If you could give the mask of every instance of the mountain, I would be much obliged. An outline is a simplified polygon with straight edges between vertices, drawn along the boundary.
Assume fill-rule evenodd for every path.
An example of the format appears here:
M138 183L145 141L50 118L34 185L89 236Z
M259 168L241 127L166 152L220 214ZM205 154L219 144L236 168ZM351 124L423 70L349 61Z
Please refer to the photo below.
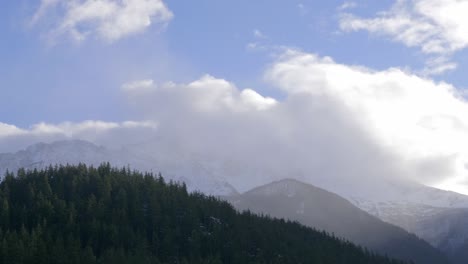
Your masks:
M86 141L78 140L68 140L66 141L59 141L47 144L41 143L35 144L15 153L8 153L0 154L0 175L3 176L7 170L15 172L20 168L33 169L39 169L58 164L77 164L82 163L97 166L104 162L109 162L116 166L125 167L129 166L133 169L144 171L162 172L167 180L185 182L189 191L200 191L208 194L217 195L232 195L238 193L235 189L221 177L215 176L201 166L195 159L191 158L180 159L165 157L162 150L157 157L152 156L126 148L118 149L109 149Z
M399 259L412 260L420 264L435 264L448 263L444 255L432 247L426 242L398 227L384 222L358 208L345 199L335 194L296 180L287 179L275 182L256 188L241 195L227 198L238 210L249 210L253 212L293 220L305 225L329 232L376 251Z
M364 201L359 202L361 207L370 213L389 223L399 226L417 235L449 256L453 263L460 264L466 264L468 257L468 208L453 208L435 207L423 204L418 204L400 201L374 202Z
M0 264L58 263L63 264L81 263L98 264L201 263L224 264L265 263L280 264L306 263L361 264L406 264L399 261L376 255L350 243L292 222L238 212L230 205L215 198L196 193L190 195L184 186L165 183L163 179L150 174L142 174L123 169L115 169L106 164L93 169L84 165L74 166L63 166L37 171L28 171L17 177L7 176L0 184Z
M78 140L60 141L48 144L42 143L36 144L15 153L0 154L0 178L8 170L15 172L20 167L31 169L36 168L44 168L51 164L75 164L82 163L97 166L103 162L109 162L116 166L126 166L143 171L161 172L167 180L185 182L189 191L196 191L219 196L227 196L239 194L236 189L244 190L266 183L265 179L280 179L285 175L289 175L286 170L278 171L257 166L253 163L245 164L236 159L184 151L184 142L168 142L162 139L117 148L109 148ZM468 200L467 196L401 180L368 179L364 181L351 181L333 179L333 177L319 178L308 178L300 174L293 174L309 183L337 194L347 199L356 206L381 220L398 226L422 238L448 255L458 260L466 248L468 233L463 224L466 218L462 212L468 207Z
M349 198L352 202L357 204L368 201L377 202L399 202L403 204L417 204L440 208L468 208L468 196L450 191L442 190L413 182L401 180L386 180L382 179L377 182L372 182L372 188L354 186L352 191L348 188L338 188L330 187L338 193ZM354 191L354 188L359 191Z
M415 183L399 181L382 181L378 184L374 184L374 189L385 194L380 195L352 186L354 193L336 188L336 193L341 194L358 207L384 221L398 226L414 234L427 241L433 246L437 248L451 258L454 263L462 264L466 264L468 244L468 196Z

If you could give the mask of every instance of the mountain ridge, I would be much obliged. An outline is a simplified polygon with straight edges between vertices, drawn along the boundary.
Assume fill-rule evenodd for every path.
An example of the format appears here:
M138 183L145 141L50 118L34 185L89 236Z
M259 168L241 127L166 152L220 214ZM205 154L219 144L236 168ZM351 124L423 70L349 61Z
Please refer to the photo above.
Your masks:
M239 210L249 210L255 213L265 214L275 217L283 218L298 222L305 225L334 234L345 239L376 251L399 259L412 260L419 264L425 264L432 263L436 264L449 263L443 254L421 239L399 227L387 223L371 215L355 206L346 199L326 190L295 179L283 179L253 189L237 196L225 198Z
M15 172L20 168L31 169L37 168L38 169L44 168L50 165L63 164L71 164L76 165L80 163L89 165L98 166L102 163L109 162L115 166L128 167L142 171L151 171L155 173L162 172L167 180L171 180L179 182L185 182L190 191L200 191L208 194L219 195L228 195L237 194L237 190L231 185L223 179L218 179L202 168L196 162L168 161L149 156L142 153L136 153L129 149L124 149L111 150L103 146L98 146L91 142L80 140L65 140L49 143L37 143L14 153L6 153L0 154L0 178L4 175L7 170Z

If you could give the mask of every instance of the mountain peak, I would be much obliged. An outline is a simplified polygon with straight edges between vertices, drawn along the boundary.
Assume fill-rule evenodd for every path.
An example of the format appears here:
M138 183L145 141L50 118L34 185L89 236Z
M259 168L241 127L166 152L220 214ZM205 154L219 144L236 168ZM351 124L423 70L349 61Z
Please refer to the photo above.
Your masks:
M253 189L245 193L247 194L256 195L254 194L269 195L282 195L290 197L294 197L298 195L304 195L307 193L319 193L322 195L330 195L338 197L338 196L325 190L304 182L291 178L287 178L276 181L270 183Z
M238 196L227 199L239 210L249 210L256 213L266 214L273 217L289 219L317 229L326 231L381 253L402 259L408 260L412 259L416 263L426 264L431 263L446 263L445 257L437 250L415 236L396 226L386 223L362 210L338 195L295 179L284 179L261 186Z

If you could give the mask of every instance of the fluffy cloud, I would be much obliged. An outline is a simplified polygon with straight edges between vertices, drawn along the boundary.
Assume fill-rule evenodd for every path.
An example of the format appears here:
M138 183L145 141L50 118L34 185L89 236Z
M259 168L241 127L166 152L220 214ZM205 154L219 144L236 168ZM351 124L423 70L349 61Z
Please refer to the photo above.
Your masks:
M390 69L379 72L360 67L355 67L336 63L331 58L322 58L315 55L292 51L288 51L267 73L268 79L289 94L309 94L313 96L324 96L346 109L348 119L363 129L376 146L389 151L401 158L400 168L407 168L406 176L421 182L445 184L452 187L467 177L468 158L468 140L466 136L468 131L468 104L455 87L445 83L439 83L396 69Z
M0 137L7 137L11 135L16 135L21 134L26 132L22 130L21 129L16 127L16 126L3 123L0 122Z
M137 104L141 105L141 101L149 100L143 105L157 105L161 111L166 111L166 109L188 109L195 112L206 112L229 111L240 112L261 110L265 110L273 106L277 103L275 99L262 96L253 90L249 89L240 90L233 84L225 80L215 78L209 75L206 75L199 79L188 84L177 84L169 82L156 87L153 80L134 81L123 85L122 88L132 100L136 100Z
M156 149L163 152L165 156L178 158L192 153L204 165L212 166L215 171L222 167L220 175L226 178L240 191L244 191L255 186L286 177L296 177L326 186L336 180L363 178L378 173L382 175L390 173L390 166L384 173L380 173L377 166L369 166L364 160L368 159L381 166L387 160L386 155L370 143L358 126L348 120L345 109L324 97L300 94L291 94L285 101L278 101L261 95L251 89L240 89L230 82L207 75L189 84L180 84L168 83L155 86L155 89L146 91L124 90L132 104L138 108L145 119L157 120L159 125L157 133L159 140L155 142L148 142L144 145L150 152ZM341 149L353 150L352 154Z
M264 97L250 89L241 90L225 80L207 76L188 84L163 84L143 93L132 90L125 91L146 119L158 120L161 125L158 131L163 138L172 138L173 142L182 141L187 151L248 165L255 171L266 170L270 172L253 175L244 171L244 176L231 176L240 190L244 189L246 183L262 183L291 174L327 188L339 181L345 182L360 179L369 182L374 177L404 178L463 192L468 190L461 184L467 175L468 153L468 142L466 135L468 128L468 104L453 85L425 78L394 68L383 71L375 71L362 67L340 64L329 58L292 50L288 50L269 67L264 78L287 95L282 101ZM265 174L269 175L270 179L260 178Z
M56 17L57 25L51 32L52 37L66 34L76 41L81 41L85 39L90 35L95 35L104 40L110 42L115 41L130 35L142 32L154 23L164 27L172 18L173 14L167 7L162 0L73 0L69 1L61 0L42 0L41 4L32 19L32 24L36 24L40 21L46 19L47 14L60 14Z
M455 68L456 64L447 60L453 53L468 47L468 19L465 14L468 12L468 2L456 0L397 0L390 10L378 13L374 18L361 18L349 13L345 14L341 17L340 25L343 30L350 31L366 30L373 34L384 35L389 37L410 47L416 47L432 58L427 66L426 73L431 74L438 74Z

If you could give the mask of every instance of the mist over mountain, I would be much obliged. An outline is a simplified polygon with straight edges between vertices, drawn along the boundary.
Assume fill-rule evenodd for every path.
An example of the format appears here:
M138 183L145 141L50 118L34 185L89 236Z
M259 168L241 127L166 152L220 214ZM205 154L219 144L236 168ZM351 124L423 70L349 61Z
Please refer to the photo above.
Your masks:
M428 247L402 230L391 232L392 228L386 227L384 223L370 216L370 214L384 221L395 225L415 234L449 256L457 263L462 263L466 246L465 210L468 199L464 195L429 187L410 181L382 179L378 178L352 182L332 177L307 177L299 172L295 175L297 180L308 179L307 183L337 194L349 201L338 198L333 194L327 192L326 196L339 205L323 203L321 209L311 208L311 212L319 211L329 212L331 215L313 214L305 224L339 234L355 242L380 250L384 248L400 256L407 257L406 249L401 249L394 241L400 239L394 235L398 234L411 242L409 248L419 248L413 252L423 251L434 252L433 248ZM34 144L23 150L13 153L0 154L0 172L4 174L8 170L14 172L19 168L38 169L57 164L74 164L83 163L96 166L104 162L110 162L116 166L127 167L144 171L161 172L166 179L186 183L189 191L200 191L208 194L235 197L238 193L236 188L245 189L245 185L239 183L238 175L242 175L242 179L248 178L277 180L288 174L283 172L261 168L254 164L246 164L240 159L233 159L196 152L186 152L182 143L158 139L148 144L142 143L113 147L98 146L86 141L76 140ZM294 204L282 204L283 200L276 202L282 206L277 208L282 213L277 216L288 218L305 217L300 214L302 202L289 198ZM343 224L329 219L347 219L363 229L342 229ZM296 182L294 185L303 191L304 187ZM324 210L327 206L335 209L331 211ZM256 202L252 201L248 206L255 206ZM238 197L248 196L249 192ZM279 196L284 198L284 192ZM366 225L366 221L373 224Z
M127 167L142 171L151 171L155 173L163 173L167 181L171 180L186 183L190 191L201 191L208 194L219 195L231 195L238 192L220 176L216 177L209 171L204 168L195 160L187 159L189 157L164 155L163 149L159 156L151 156L133 149L124 148L110 149L102 146L98 146L89 142L80 140L70 140L68 141L57 141L49 144L43 143L34 144L23 150L13 153L8 153L0 154L0 172L2 176L8 170L14 173L20 168L31 169L42 169L50 166L67 164L76 165L80 163L97 166L104 162L111 162L114 166Z

